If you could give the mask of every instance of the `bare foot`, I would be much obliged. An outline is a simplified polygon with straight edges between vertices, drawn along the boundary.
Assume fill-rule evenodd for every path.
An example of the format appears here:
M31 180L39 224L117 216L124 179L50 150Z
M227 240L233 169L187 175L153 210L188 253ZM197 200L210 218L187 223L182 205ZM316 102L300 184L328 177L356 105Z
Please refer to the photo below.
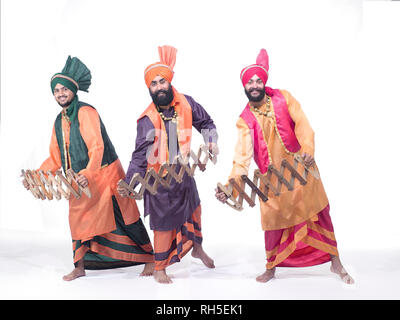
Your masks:
M262 274L255 279L259 282L265 283L274 278L275 272L275 268L271 269L268 269Z
M192 251L192 256L201 260L206 267L211 268L215 268L214 262L204 251L201 245L199 244L195 244Z
M140 275L141 276L149 276L153 275L154 268L155 264L153 263L146 263L144 268Z
M80 267L76 267L72 272L67 275L63 276L63 280L66 281L71 281L79 277L85 276L85 271L84 269Z
M154 270L154 272L153 274L156 281L160 283L165 283L165 284L169 283L173 283L172 282L171 278L167 275L165 269L163 270Z
M335 256L331 255L331 259L332 263L331 268L330 268L332 272L338 274L342 280L344 282L347 284L354 284L354 280L347 272L344 268L338 256Z

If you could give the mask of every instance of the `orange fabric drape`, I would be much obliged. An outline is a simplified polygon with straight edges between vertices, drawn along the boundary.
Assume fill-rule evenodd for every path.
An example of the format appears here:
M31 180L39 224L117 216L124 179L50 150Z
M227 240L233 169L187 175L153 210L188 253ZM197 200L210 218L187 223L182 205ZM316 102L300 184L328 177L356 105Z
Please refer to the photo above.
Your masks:
M139 119L145 116L148 116L152 123L155 129L155 134L153 146L148 158L148 169L153 168L157 173L159 170L161 165L168 162L169 158L168 151L168 142L167 133L163 122L153 102L147 108L142 114ZM174 99L170 104L174 106L178 116L177 132L179 148L182 155L186 156L190 153L190 148L192 125L192 112L190 104L183 95L178 93L176 89L173 86Z
M134 199L120 197L116 190L117 182L125 177L125 173L119 160L118 159L111 164L102 168L101 163L103 155L104 147L100 129L100 119L96 110L88 106L82 106L79 111L78 116L81 134L88 148L89 160L87 167L79 172L87 177L92 196L90 199L83 194L79 200L72 196L69 201L69 220L72 239L85 241L90 239L94 236L113 231L116 228L112 201L112 195L116 197L122 213L125 224L135 223L140 217L138 208ZM61 168L61 161L59 148L54 127L50 144L50 157L43 162L39 169L45 172L49 170L53 172ZM69 145L69 136L70 128L68 123L62 117L62 128L67 146Z

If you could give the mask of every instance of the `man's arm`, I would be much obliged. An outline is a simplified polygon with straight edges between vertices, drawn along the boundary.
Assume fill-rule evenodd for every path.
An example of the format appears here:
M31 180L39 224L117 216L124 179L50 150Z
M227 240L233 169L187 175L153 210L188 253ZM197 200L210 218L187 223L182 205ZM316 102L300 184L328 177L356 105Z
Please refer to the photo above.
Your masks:
M88 184L88 180L90 181L92 177L98 174L101 167L103 157L104 149L104 145L101 133L100 120L99 115L95 109L90 107L81 107L78 114L78 118L80 125L80 132L82 137L86 144L88 151L89 161L85 169L81 170L78 174L78 182L85 188Z
M233 165L231 173L228 180L234 178L238 184L242 185L241 175L248 175L249 168L253 157L253 144L251 136L250 130L245 122L242 118L239 118L236 124L238 131L238 136L234 154ZM235 197L238 196L234 194Z
M137 134L135 144L135 149L132 153L131 160L125 176L124 181L129 184L132 178L135 173L139 173L144 178L147 168L147 157L146 157L148 149L152 146L154 141L154 137L147 134L153 131L154 127L152 123L149 118L145 116L138 121L137 126Z
M218 141L218 136L217 132L216 127L212 119L203 107L191 97L186 95L185 96L191 106L192 110L192 125L201 133L206 144L213 148L214 154L218 153L217 143Z
M250 132L250 130L245 122L242 118L239 118L236 124L238 130L238 134L237 143L236 143L232 169L228 179L228 181L233 178L235 179L236 183L242 186L243 182L241 178L242 175L248 175L248 171L253 157L253 144ZM226 202L227 197L218 187L215 194L218 200L222 202ZM235 188L233 191L233 195L235 198L239 195ZM225 184L228 185L229 181Z
M295 123L295 134L301 146L300 154L301 154L304 160L306 165L309 166L314 164L314 153L315 149L314 138L314 132L306 116L301 107L299 102L287 91L281 89L281 91L285 98L288 106L288 110L290 115L292 119Z
M299 102L287 91L281 89L281 91L285 98L287 102L288 108L289 113L292 119L295 123L295 134L301 146L301 152L307 153L314 157L314 132L306 116L301 107Z
M46 174L49 171L51 171L54 175L56 170L57 170L61 167L62 163L61 162L61 158L56 137L54 125L53 128L52 135L51 139L49 149L50 156L48 157L36 171L42 171ZM26 189L29 189L29 185L26 179L23 179L22 183Z
M49 148L49 152L50 156L44 161L38 170L41 170L45 172L50 171L54 174L55 171L62 167L61 158L55 131L55 127L53 125L52 135Z
M128 167L125 178L123 180L129 185L132 178L135 173L139 173L143 178L147 170L147 152L149 148L153 145L154 141L154 137L148 135L148 133L155 129L149 118L145 116L138 121L137 128L137 133L135 145L135 149L132 153L131 160ZM126 197L129 195L129 191L122 187L117 186L117 191L122 197ZM138 182L132 187L135 188Z

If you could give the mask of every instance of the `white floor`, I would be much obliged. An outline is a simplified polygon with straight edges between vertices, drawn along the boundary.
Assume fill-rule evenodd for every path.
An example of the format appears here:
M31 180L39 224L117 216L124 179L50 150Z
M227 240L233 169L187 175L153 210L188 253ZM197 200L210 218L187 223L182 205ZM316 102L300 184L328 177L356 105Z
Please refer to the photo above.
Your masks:
M242 300L299 299L400 299L400 250L370 251L342 251L341 256L346 268L356 280L355 285L344 285L338 277L329 271L329 264L306 268L278 268L275 279L266 284L257 283L254 278L263 271L265 263L262 242L259 247L254 246L221 244L215 246L205 243L205 250L215 259L216 269L208 269L188 254L182 262L169 267L168 272L173 278L174 283L170 285L157 284L152 278L138 277L143 266L97 271L87 271L87 276L68 283L62 280L62 276L72 270L70 240L64 236L39 232L26 232L6 230L0 230L0 299L133 299L137 300L146 299L156 300L169 299L197 300L212 299Z

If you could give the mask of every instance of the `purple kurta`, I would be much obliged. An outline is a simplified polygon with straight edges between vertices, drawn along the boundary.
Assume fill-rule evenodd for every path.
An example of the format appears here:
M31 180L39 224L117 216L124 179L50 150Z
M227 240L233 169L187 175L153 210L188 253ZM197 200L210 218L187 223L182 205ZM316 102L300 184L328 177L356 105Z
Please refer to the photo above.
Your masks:
M169 188L165 188L161 185L158 185L157 194L153 196L146 190L144 194L144 212L145 216L150 215L150 227L152 230L165 231L175 229L185 223L200 204L200 200L194 178L189 176L185 172L182 183L177 183L173 178ZM126 175L125 182L129 183L133 175L138 172L143 178L147 169L146 151L153 145L154 139L146 139L150 131L155 129L149 117L145 116L138 121L136 143ZM203 107L195 101L192 97L185 95L192 109L192 125L200 132L205 129L209 129L202 133L206 143L211 142L217 143L218 136L216 132L215 124ZM171 121L164 122L168 137L169 159L171 163L179 149L177 135L176 124ZM172 108L162 111L166 117L172 117L174 112ZM181 169L179 163L176 168L177 172ZM152 177L150 184L155 183Z

